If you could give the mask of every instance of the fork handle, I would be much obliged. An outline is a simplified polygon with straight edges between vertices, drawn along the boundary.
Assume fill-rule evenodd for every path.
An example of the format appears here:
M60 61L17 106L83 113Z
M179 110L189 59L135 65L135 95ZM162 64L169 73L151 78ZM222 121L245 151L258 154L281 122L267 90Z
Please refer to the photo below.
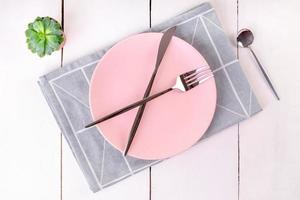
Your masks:
M133 109L152 100L156 98L173 90L173 88L169 88L167 89L155 94L141 100L135 102L116 111L101 118L85 126L85 128L86 128L90 127L107 120L112 118L123 113Z

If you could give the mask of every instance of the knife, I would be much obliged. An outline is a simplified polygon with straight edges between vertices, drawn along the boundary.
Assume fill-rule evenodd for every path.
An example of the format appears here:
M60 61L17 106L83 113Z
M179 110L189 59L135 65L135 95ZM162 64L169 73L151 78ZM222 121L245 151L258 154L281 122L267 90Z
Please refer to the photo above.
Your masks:
M150 94L154 80L156 76L158 69L167 49L170 42L176 30L176 26L169 28L163 35L160 41L158 52L156 60L155 68L153 72L150 80L147 87L143 98L147 98ZM140 106L137 113L131 129L126 147L124 152L124 156L126 156L129 150L140 123L146 104L142 104L144 105Z

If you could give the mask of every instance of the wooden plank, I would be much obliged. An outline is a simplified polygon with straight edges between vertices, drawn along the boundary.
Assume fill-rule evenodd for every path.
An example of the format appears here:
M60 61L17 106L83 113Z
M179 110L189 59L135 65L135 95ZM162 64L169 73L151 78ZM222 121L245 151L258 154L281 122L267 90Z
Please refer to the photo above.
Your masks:
M0 108L1 114L0 119L1 123L0 136L0 155L1 159L0 172L0 199L27 199L38 200L42 199L47 200L59 199L59 154L59 129L43 96L37 83L38 77L46 73L60 65L60 52L56 52L52 55L44 58L40 58L36 55L32 54L27 48L25 36L25 32L28 23L33 21L38 16L50 16L60 21L60 0L47 1L45 0L36 1L32 0L24 1L13 1L1 1L0 6L1 10L0 15L1 30L0 35L1 50L0 48L0 95L1 93Z
M300 199L300 192L298 188L300 184L300 160L299 156L300 146L300 89L300 84L298 76L300 72L298 65L299 50L296 44L300 44L300 38L296 36L300 35L300 28L296 25L300 16L299 12L300 2L295 0L287 1L274 1L268 0L264 1L252 0L254 1L239 0L239 27L249 27L255 32L255 40L253 44L253 49L261 60L262 64L267 68L271 76L281 98L280 102L276 101L260 74L252 57L246 49L240 49L240 58L242 63L254 89L264 109L261 113L249 120L241 124L240 128L241 164L240 172L241 181L240 200L253 199Z
M152 0L152 25L158 24L174 16L178 15L191 9L207 1L201 0L194 0L176 1L168 0L162 1L156 0ZM237 5L236 0L225 1L219 0L212 0L214 1L209 1L216 10L218 16L226 33L231 37L236 34L237 24Z
M65 30L67 37L67 42L65 46L64 59L64 63L67 63L75 59L93 52L97 50L112 44L130 35L144 30L148 28L149 20L149 15L148 17L149 9L148 0L136 0L132 1L126 0L121 2L117 0L111 0L113 1L106 0L96 1L98 0L93 0L88 3L77 1L65 1Z
M152 195L154 200L172 199L176 200L187 199L210 199L215 200L220 199L224 199L228 200L237 199L237 141L237 126L234 126L219 133L216 135L203 141L189 150L156 166L152 167Z
M79 1L65 1L65 29L67 37L67 42L64 51L64 63L67 63L80 57L111 44L131 34L139 32L148 28L149 20L149 13L148 0L121 1L115 0L111 1L105 0L98 1L94 0L89 2ZM63 199L69 200L94 199L138 199L146 199L148 196L149 185L148 184L148 172L147 170L120 182L95 194L90 191L82 173L71 152L66 142L64 140L63 147Z
M193 147L193 148L182 154L157 165L152 168L152 193L153 199L217 199L237 199L238 189L238 126L237 125L223 131ZM173 16L177 15L198 5L204 1L189 0L185 1L164 1L152 0L153 4L152 9L152 23L155 25ZM224 27L225 31L229 36L236 35L237 25L237 8L236 1L226 1L216 0L211 2L215 9Z

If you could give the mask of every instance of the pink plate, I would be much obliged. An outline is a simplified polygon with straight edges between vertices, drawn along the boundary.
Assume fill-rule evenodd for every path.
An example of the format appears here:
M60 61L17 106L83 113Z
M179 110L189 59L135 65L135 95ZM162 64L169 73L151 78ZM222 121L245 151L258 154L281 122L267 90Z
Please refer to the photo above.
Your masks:
M189 91L184 93L180 93L176 91L172 91L148 103L134 140L128 153L131 156L142 159L161 159L169 157L185 150L195 144L205 132L209 126L213 117L216 105L216 88L214 78L211 79ZM132 36L118 43L107 52L98 64L95 70L91 81L90 94L90 106L92 115L94 120L125 106L142 98L154 68L159 44L162 34L160 33L145 33ZM185 72L207 64L205 60L198 51L186 42L176 37L173 37L160 66L152 90L152 94L168 88L174 84L176 76ZM136 114L137 108L97 125L104 138L120 151L124 150L127 142L128 136Z

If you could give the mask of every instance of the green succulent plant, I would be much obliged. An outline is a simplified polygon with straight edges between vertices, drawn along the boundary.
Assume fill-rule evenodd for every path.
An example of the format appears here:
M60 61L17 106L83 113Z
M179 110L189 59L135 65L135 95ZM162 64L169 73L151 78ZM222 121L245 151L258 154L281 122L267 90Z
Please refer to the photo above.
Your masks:
M56 20L49 17L37 17L34 21L34 22L28 24L28 28L25 33L26 35L26 40L28 47L32 52L32 53L36 53L41 57L45 56L46 55L51 55L51 53L57 50L59 50L63 43L65 38L64 37L63 31L61 26Z

